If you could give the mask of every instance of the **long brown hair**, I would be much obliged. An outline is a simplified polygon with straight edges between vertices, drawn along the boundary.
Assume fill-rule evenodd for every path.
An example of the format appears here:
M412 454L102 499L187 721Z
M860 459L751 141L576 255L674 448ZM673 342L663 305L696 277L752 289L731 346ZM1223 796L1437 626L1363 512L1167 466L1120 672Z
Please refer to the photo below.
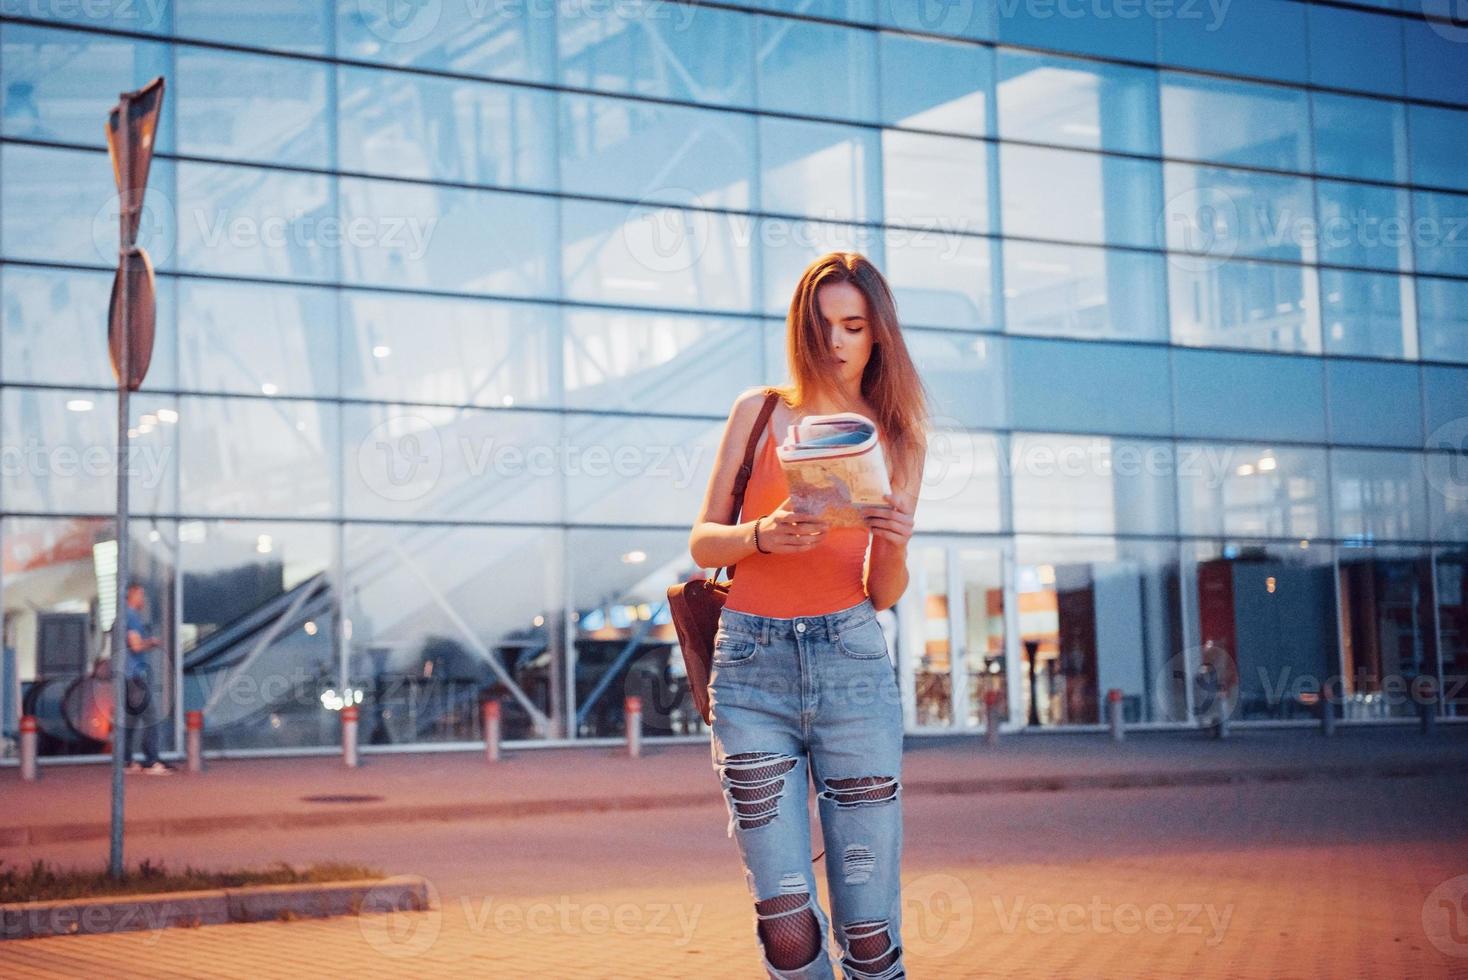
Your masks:
M848 282L860 290L866 299L873 344L860 384L861 396L872 405L888 452L892 455L893 473L899 475L922 466L919 437L929 424L930 396L911 359L902 333L891 288L874 264L859 252L833 251L818 258L806 268L795 288L787 316L786 355L792 384L775 387L796 410L807 404L816 390L828 390L831 352L829 326L820 313L817 297L818 288L829 283Z

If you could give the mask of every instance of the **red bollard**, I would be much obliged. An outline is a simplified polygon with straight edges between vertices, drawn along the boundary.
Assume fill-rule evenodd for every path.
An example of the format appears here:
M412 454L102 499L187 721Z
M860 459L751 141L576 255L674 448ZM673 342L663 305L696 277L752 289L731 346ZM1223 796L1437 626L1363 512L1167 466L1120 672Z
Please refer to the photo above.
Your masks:
M482 709L486 755L487 761L492 762L500 761L500 743L501 703L496 699L490 699L483 702Z
M628 755L635 758L640 756L642 707L640 697L633 695L629 695L624 700L626 740Z
M985 735L986 745L997 745L1000 735L999 708L1001 701L1000 691L995 690L989 690L984 693L985 717L986 730Z
M186 739L187 771L195 773L202 772L203 767L202 752L202 735L204 720L202 711L196 710L186 711Z
M38 730L36 717L32 715L24 715L20 720L20 728L21 777L26 781L34 781L38 778L37 759L37 748Z
M359 710L355 704L348 704L341 710L342 724L342 743L344 764L352 769L358 766L358 726Z

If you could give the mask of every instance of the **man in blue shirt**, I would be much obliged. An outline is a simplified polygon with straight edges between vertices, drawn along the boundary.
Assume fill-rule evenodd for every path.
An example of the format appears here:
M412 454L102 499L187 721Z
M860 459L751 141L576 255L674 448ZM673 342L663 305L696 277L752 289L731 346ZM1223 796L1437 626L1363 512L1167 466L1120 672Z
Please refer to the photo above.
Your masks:
M162 641L156 637L147 613L145 591L140 582L129 582L126 594L127 663L126 668L130 705L133 700L133 687L150 694L152 686L150 651L162 647ZM171 774L174 769L158 757L159 734L158 727L161 722L147 719L146 700L143 709L125 713L127 771L161 775ZM132 760L134 745L140 740L143 759L140 764Z

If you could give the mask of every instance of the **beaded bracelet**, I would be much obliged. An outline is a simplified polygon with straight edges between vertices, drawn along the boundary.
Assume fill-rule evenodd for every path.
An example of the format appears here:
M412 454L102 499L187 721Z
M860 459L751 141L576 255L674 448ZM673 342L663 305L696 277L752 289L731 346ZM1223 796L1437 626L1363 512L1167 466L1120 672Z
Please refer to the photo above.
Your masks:
M759 528L760 522L766 514L761 516L754 521L754 541L757 551L764 554L771 554L772 552L763 549L760 543L759 536Z

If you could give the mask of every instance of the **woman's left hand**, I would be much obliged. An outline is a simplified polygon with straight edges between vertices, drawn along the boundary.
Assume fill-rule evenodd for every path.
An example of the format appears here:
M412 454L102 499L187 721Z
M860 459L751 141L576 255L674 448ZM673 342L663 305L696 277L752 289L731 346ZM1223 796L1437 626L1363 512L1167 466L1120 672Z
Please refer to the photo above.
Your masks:
M905 547L913 532L915 502L910 495L899 491L886 494L885 499L891 504L890 508L868 506L862 508L864 519L875 540L881 540L898 547Z

